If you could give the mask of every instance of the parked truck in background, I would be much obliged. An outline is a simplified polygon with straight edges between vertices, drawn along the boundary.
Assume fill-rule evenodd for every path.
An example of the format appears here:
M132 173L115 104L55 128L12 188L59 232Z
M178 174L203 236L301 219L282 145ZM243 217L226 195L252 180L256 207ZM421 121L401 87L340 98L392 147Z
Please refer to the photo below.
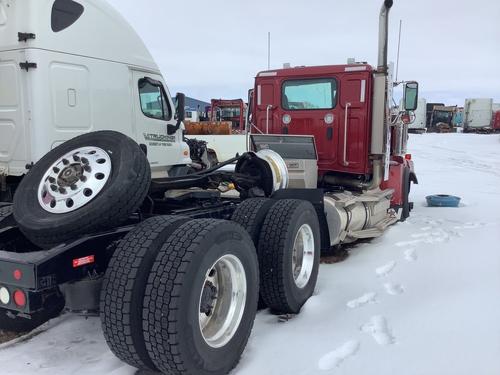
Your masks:
M493 131L492 123L493 113L493 98L476 98L474 99L466 99L464 106L464 132L478 132L487 133Z
M416 133L421 134L426 132L426 124L427 108L426 99L422 98L419 98L418 103L418 107L413 113L413 117L411 122L408 127L408 131L411 133ZM401 103L402 106L405 103Z
M404 84L404 109L393 118L388 117L393 91L387 63L388 19L393 0L385 0L380 11L378 65L355 64L273 70L258 73L251 98L251 127L257 130L248 136L251 150L210 168L194 171L187 143L182 136L182 123L185 118L184 95L178 94L175 107L164 81L147 51L129 25L103 0L0 0L0 14L5 15L0 42L0 69L9 84L0 86L0 139L14 140L3 165L19 174L13 201L0 202L0 329L25 330L58 315L64 307L71 311L99 311L104 336L113 354L133 367L170 374L227 374L237 365L251 332L259 300L276 313L297 314L314 291L318 275L320 253L331 254L340 245L381 235L390 225L407 218L410 212L410 182L417 182L410 155L406 153L407 123L402 119L417 108L418 84L410 81ZM25 151L39 147L34 135L49 149L34 154ZM110 130L102 130L101 111L106 112ZM109 105L115 105L121 110L109 112ZM32 129L30 119L39 125Z
M456 111L457 106L449 106L433 105L432 110L430 113L430 118L428 120L427 132L448 133L453 131L453 123L454 115Z
M209 146L209 150L219 162L227 161L235 156L249 150L247 122L247 104L241 99L212 99L210 108L207 109L207 113L208 121L190 121L185 125L186 129L185 133L187 138L206 142Z

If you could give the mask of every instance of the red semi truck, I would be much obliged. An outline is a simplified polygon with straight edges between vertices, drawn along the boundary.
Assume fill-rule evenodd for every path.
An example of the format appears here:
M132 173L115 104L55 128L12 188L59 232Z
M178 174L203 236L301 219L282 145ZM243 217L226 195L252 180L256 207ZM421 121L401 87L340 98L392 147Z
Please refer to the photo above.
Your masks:
M210 117L211 121L228 121L232 122L232 127L233 131L244 131L245 125L245 121L246 105L242 99L235 99L231 100L223 99L211 99Z
M392 82L387 63L388 15L394 1L384 0L380 14L378 67L361 64L274 70L258 73L251 103L251 150L211 168L195 171L192 164L172 164L169 169L158 165L155 156L178 156L179 151L167 154L181 134L185 115L184 95L178 93L175 108L159 73L150 78L151 69L130 73L131 64L121 63L125 83L130 83L130 98L125 101L152 130L133 139L122 130L85 131L47 152L41 159L25 166L28 171L16 184L13 201L0 201L0 329L25 331L59 314L63 307L71 311L99 311L105 338L114 355L133 367L170 374L227 374L236 366L250 335L259 300L276 313L297 314L315 290L321 255L336 249L338 245L381 235L387 227L410 215L409 188L416 178L410 156L406 154L407 126L402 119L418 105L418 83L409 81L404 87L404 109L391 119ZM97 21L118 39L118 17L105 2L94 0L31 1L29 6L54 24L34 23L33 34L23 34L11 27L9 37L17 48L28 40L42 42L47 34L61 44L62 37L88 47L69 31L96 30ZM4 71L24 77L49 77L41 73L51 65L42 59L35 62L11 62ZM13 20L25 20L27 2L12 2L9 12L15 11ZM23 81L7 74L10 92L24 93ZM71 73L80 55L57 53L58 65L67 59ZM84 100L68 102L67 98L58 102L67 113ZM71 15L75 26L64 22L68 33L59 33L62 19ZM43 90L29 100L38 103L48 96ZM108 51L97 37L93 39L101 54ZM74 84L74 80L59 80L63 88ZM109 63L96 58L89 62L94 70L94 64ZM0 96L10 106L9 96ZM12 182L4 178L3 188ZM190 157L185 148L181 156ZM131 31L127 24L120 29Z
M251 109L253 124L263 134L314 135L318 157L318 187L330 191L341 188L344 192L352 192L352 199L362 201L376 192L394 190L391 194L391 206L402 220L408 217L411 206L409 199L410 182L418 183L410 155L405 152L408 134L407 125L402 122L405 112L400 112L392 124L387 116L388 104L392 90L392 82L388 74L387 60L384 54L386 36L381 32L381 49L377 68L364 64L357 64L288 68L261 72L256 76ZM405 110L414 110L416 106L418 84L409 81L405 86ZM359 210L363 223L370 221L370 214ZM350 223L355 223L354 216L358 213L350 212L345 215L340 208L341 216L350 216ZM296 163L287 163L289 170L293 170ZM349 232L349 225L345 225L343 232ZM342 199L333 197L338 201Z

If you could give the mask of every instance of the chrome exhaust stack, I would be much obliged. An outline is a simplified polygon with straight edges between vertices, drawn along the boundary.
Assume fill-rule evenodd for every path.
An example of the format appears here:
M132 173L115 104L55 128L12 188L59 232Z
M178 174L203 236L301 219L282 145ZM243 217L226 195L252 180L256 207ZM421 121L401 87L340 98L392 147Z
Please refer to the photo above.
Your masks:
M379 22L379 35L378 58L378 66L377 70L380 72L385 72L387 75L388 65L388 32L389 14L390 10L393 5L393 0L385 0L380 11Z
M389 131L389 126L388 79L389 70L388 63L388 37L389 15L390 10L393 4L393 0L385 0L380 11L379 22L379 32L378 63L377 70L374 74L374 90L373 88L374 97L372 105L372 129L370 153L373 159L373 177L371 183L365 187L369 190L378 188L383 179L384 171L384 159L386 159L386 153L391 151L386 149L387 141L387 134Z

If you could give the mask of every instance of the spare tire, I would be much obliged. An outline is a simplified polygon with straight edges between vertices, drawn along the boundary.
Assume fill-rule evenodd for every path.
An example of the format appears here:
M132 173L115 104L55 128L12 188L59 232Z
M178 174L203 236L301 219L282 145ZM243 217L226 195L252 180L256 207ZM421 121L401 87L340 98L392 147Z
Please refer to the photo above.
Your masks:
M8 226L12 226L16 224L12 215L12 206L10 205L3 205L5 206L0 206L0 229L4 228Z
M42 247L48 247L65 242L83 235L108 229L120 224L139 208L148 192L151 178L151 172L146 156L135 141L121 133L113 131L99 131L81 135L66 142L49 152L35 164L21 182L15 194L13 203L14 217L21 231L35 244Z

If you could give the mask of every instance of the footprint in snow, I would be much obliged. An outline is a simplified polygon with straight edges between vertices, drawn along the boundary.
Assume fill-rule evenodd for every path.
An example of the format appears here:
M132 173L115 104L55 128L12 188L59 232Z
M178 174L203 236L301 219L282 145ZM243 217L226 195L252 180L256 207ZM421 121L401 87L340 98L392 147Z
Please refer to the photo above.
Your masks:
M390 345L395 343L395 339L391 332L387 322L386 318L382 316L373 316L368 323L364 324L360 329L361 331L366 333L370 333L376 342L380 345Z
M410 262L412 262L416 261L418 257L417 254L416 249L412 248L411 248L404 251L405 259Z
M318 362L318 368L321 370L331 370L337 367L345 360L349 357L355 355L359 349L360 345L359 341L355 340L350 340L352 341L348 341L341 346L334 350L322 356Z
M394 268L396 264L395 260L390 262L380 267L376 268L375 273L380 277L388 275Z
M376 293L371 292L365 294L360 297L357 298L350 301L345 304L350 308L357 308L368 303L376 303L377 301L376 297Z
M387 293L391 295L398 295L404 293L405 290L403 285L399 284L394 284L389 282L384 284L384 287Z

